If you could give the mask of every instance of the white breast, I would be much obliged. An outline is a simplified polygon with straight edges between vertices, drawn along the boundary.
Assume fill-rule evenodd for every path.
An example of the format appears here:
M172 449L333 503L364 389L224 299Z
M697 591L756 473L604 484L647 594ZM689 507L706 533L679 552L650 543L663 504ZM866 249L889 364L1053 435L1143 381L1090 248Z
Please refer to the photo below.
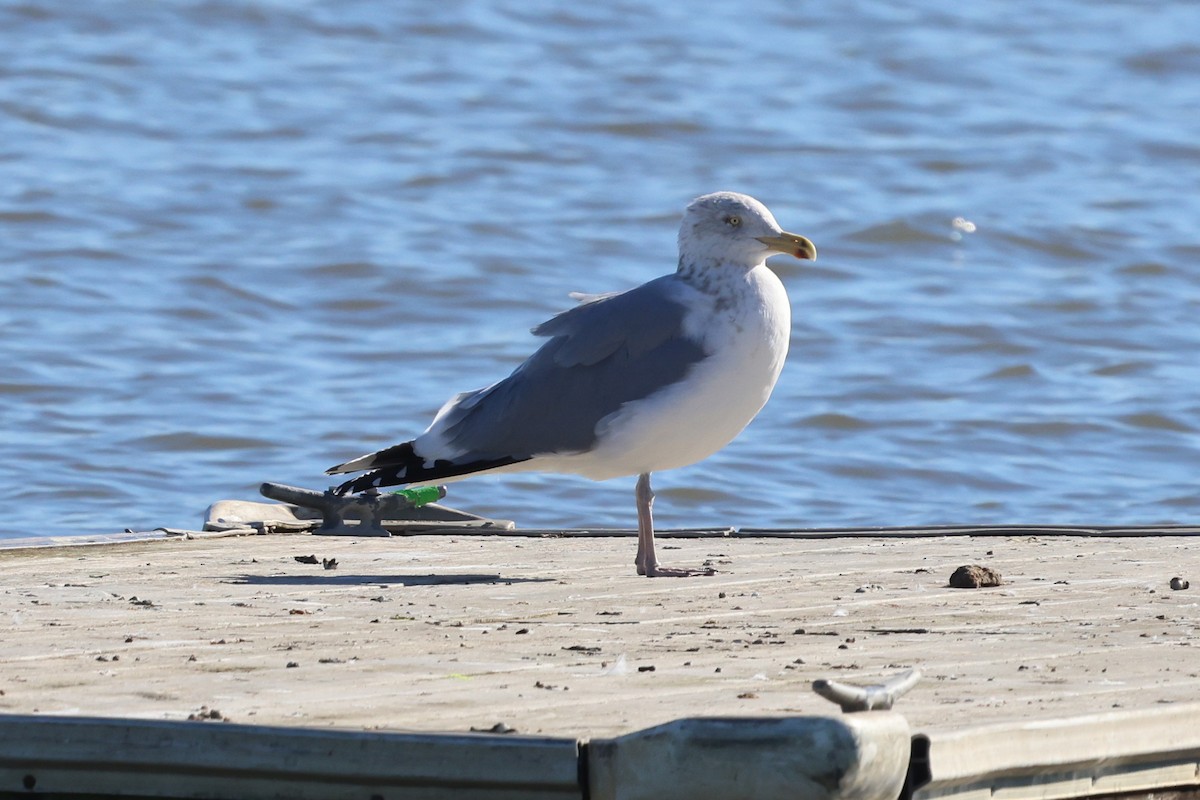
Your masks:
M590 452L561 460L559 468L599 480L626 475L676 468L702 460L730 443L763 408L781 372L790 339L790 307L783 285L764 265L736 278L717 295L697 293L694 309L684 320L686 334L701 341L709 356L694 366L684 379L641 400L628 403L598 424L599 445Z

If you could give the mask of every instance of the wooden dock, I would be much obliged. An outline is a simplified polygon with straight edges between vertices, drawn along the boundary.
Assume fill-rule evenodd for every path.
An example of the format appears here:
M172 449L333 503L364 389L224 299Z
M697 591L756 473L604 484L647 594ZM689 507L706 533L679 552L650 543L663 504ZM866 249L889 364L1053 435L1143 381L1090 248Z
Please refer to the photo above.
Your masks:
M0 656L0 713L246 724L365 731L448 732L494 731L585 740L623 735L687 716L839 715L809 688L818 677L865 684L917 667L925 679L895 706L916 733L937 739L988 726L1019 725L1118 711L1170 714L1200 701L1200 586L1172 590L1172 578L1200 579L1197 529L1169 528L1155 530L1003 529L832 532L752 532L662 539L660 557L668 565L711 566L715 575L685 579L647 579L634 575L632 536L468 535L368 538L274 535L204 538L169 536L129 543L0 549L0 618L7 628ZM1002 586L973 589L949 588L948 578L961 565L982 565L1001 573Z

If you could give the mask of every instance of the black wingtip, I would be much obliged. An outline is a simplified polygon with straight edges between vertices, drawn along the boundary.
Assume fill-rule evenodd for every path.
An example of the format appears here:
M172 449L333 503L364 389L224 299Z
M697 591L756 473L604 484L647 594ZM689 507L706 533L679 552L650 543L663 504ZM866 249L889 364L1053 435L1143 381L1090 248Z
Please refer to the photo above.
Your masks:
M358 476L345 482L333 489L334 494L341 496L347 494L362 492L371 489L421 482L425 483L510 465L527 460L527 458L504 457L493 459L485 459L464 463L456 463L446 460L439 460L429 467L424 466L423 462L416 462L377 469Z
M377 473L368 473L345 482L333 489L333 494L337 496L361 492L371 488L375 488L379 485L376 483Z

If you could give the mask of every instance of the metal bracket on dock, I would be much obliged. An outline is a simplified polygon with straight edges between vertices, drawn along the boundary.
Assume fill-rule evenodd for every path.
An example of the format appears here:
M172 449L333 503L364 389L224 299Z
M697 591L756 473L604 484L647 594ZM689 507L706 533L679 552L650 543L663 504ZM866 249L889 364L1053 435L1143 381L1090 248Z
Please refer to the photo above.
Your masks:
M915 686L922 676L920 670L914 669L895 676L882 683L865 687L855 686L825 679L819 679L813 682L812 687L817 694L839 705L845 713L878 710L890 710L898 699Z
M319 512L322 516L322 524L312 532L319 535L391 536L384 523L441 524L457 524L463 526L479 526L512 527L512 523L490 519L432 503L419 507L402 494L382 494L375 490L348 496L337 495L331 489L322 492L265 481L260 487L260 493L265 497ZM439 498L445 496L445 487L438 487Z

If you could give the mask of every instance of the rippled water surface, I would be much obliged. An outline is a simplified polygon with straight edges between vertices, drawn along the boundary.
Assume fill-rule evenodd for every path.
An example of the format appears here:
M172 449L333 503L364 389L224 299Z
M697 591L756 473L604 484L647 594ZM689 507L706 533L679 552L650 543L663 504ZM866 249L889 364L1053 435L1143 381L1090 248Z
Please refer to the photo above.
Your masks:
M1196 521L1200 507L1200 14L1190 2L783 3L313 2L47 2L0 3L0 482L5 500L0 535L23 536L196 526L210 501L253 496L262 479L324 487L323 467L417 433L448 395L498 379L535 346L527 329L570 303L567 292L620 290L672 269L678 214L691 196L718 189L742 190L767 202L783 225L816 241L822 258L811 267L777 258L795 308L792 354L771 404L733 445L700 465L656 476L660 525L823 526L939 523ZM532 526L632 525L632 482L528 475L480 478L452 486L451 503Z

